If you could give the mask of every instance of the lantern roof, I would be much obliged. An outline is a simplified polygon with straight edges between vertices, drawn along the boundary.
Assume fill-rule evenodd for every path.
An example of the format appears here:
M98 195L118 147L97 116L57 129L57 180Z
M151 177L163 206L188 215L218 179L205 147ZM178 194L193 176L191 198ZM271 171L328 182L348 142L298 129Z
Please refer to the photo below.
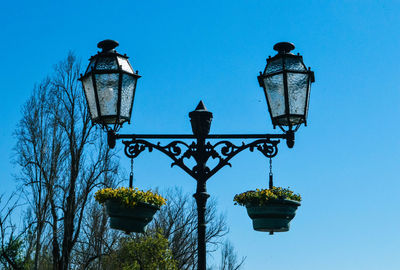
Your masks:
M97 47L102 49L104 51L102 52L107 52L116 48L119 44L118 42L114 40L107 39L102 41L97 44Z
M280 42L276 44L275 44L273 48L276 51L280 54L282 54L291 53L289 52L295 49L295 47L293 43L285 42Z

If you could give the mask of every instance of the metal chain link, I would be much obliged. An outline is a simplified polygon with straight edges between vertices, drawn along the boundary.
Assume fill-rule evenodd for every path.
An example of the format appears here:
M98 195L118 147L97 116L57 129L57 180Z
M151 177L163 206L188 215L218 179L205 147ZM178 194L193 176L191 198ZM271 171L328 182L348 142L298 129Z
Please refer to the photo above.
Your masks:
M273 187L273 179L272 164L272 158L270 158L269 161L269 189L272 189ZM275 232L271 231L270 230L269 235L273 235L274 233Z
M272 168L272 158L270 158L269 161L269 166L270 172L269 170L269 175L273 175Z
M131 158L131 169L129 181L129 187L132 188L133 186L133 158Z
M269 170L270 168L269 175L269 189L272 189L273 187L273 179L272 164L272 158L270 158L269 161Z

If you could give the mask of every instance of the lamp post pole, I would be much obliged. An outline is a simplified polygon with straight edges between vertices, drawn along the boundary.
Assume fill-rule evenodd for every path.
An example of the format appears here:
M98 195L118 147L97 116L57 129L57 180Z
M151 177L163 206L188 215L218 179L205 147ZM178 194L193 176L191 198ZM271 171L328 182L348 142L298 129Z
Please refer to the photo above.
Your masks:
M206 184L206 174L205 176L206 168L206 161L200 161L202 162L197 164L198 168L198 178L196 179L197 183L196 193L193 195L196 201L197 206L198 220L197 235L198 233L198 270L206 270L206 226L205 215L207 199L211 196L207 193ZM200 154L205 150L205 139L197 139L197 143Z
M207 199L211 196L207 193L206 184L207 179L206 176L207 168L206 164L208 159L206 151L205 137L209 134L212 118L212 113L207 111L202 101L201 100L195 111L188 114L191 119L192 129L197 141L197 153L195 157L197 169L196 178L197 184L196 193L193 195L196 201L198 217L198 225L197 229L198 237L198 269L205 270L206 268L206 224L205 215Z

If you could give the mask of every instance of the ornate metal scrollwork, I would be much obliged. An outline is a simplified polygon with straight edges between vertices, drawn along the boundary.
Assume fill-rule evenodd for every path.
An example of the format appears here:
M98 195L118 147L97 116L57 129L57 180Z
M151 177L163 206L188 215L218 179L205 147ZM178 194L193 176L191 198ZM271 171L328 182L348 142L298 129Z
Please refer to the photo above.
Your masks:
M271 158L277 155L278 150L277 145L280 140L260 139L246 144L243 141L241 145L236 145L229 141L222 141L212 144L209 142L201 144L193 142L190 145L181 141L173 141L163 147L160 143L154 144L145 140L135 140L123 141L125 145L125 154L130 158L136 158L146 149L150 152L156 149L162 152L168 156L173 160L171 167L175 165L181 168L196 179L203 177L207 180L219 170L226 165L231 166L229 160L242 151L248 149L251 151L257 150L267 157ZM218 163L215 167L211 169L206 166L206 164L209 158L218 159ZM191 168L185 165L185 159L190 159L191 157L195 160L197 165ZM199 175L199 166L203 167L204 171L202 176ZM182 147L186 148L186 150L182 151Z
M215 150L218 146L222 146L220 150L221 155L218 155L219 163L207 174L207 178L209 178L213 175L219 170L226 165L231 166L229 160L242 151L248 148L252 153L256 149L266 156L266 157L271 158L277 155L278 150L277 145L280 141L279 140L261 139L247 144L243 142L238 146L229 141L221 141L217 143L212 146L214 152L217 150Z
M162 148L171 155L176 156L174 157L179 157L180 154L181 156L182 151L178 144L180 144L185 145L183 146L187 147L189 146L185 143L180 141L174 141L165 146L161 146L159 142L157 144L158 147Z
M127 157L131 158L135 158L139 156L147 148L150 153L155 149L160 151L170 157L174 161L171 165L171 167L175 165L179 166L193 177L194 177L193 171L184 164L183 159L192 157L188 151L192 149L194 142L190 147L187 143L180 141L174 141L164 146L162 146L159 141L157 145L145 140L137 140L133 139L135 140L123 141L125 147L124 151ZM182 155L182 146L188 149Z
M146 141L140 140L136 141L124 141L123 142L125 145L124 151L126 156L133 159L140 155L147 148L149 152L152 152L153 148L151 144L147 144L149 143Z
M278 152L277 143L278 145L279 141L268 141L270 142L266 142L258 144L257 143L256 149L259 151L268 158L272 158L276 156ZM250 147L250 151L254 151L254 147Z

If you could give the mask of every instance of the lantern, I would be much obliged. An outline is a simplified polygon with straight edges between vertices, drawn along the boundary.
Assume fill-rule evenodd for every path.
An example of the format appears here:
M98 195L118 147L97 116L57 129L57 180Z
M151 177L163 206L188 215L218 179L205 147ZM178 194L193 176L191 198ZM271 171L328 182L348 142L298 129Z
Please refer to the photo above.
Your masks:
M121 55L114 50L119 45L117 41L110 40L105 40L98 43L98 48L103 49L94 56L89 59L90 62L84 75L80 79L82 83L91 117L93 123L99 124L108 130L118 130L126 121L130 122L131 115L137 80L140 77L137 72L134 72L130 64L126 55Z
M304 65L302 58L299 54L295 55L289 52L295 48L292 43L285 42L281 42L274 45L274 50L278 51L278 54L267 59L267 64L263 73L260 72L258 79L260 86L264 89L269 111L274 128L278 126L285 131L285 125L290 130L298 128L302 123L306 124L308 109L310 90L311 83L314 82L314 73Z

